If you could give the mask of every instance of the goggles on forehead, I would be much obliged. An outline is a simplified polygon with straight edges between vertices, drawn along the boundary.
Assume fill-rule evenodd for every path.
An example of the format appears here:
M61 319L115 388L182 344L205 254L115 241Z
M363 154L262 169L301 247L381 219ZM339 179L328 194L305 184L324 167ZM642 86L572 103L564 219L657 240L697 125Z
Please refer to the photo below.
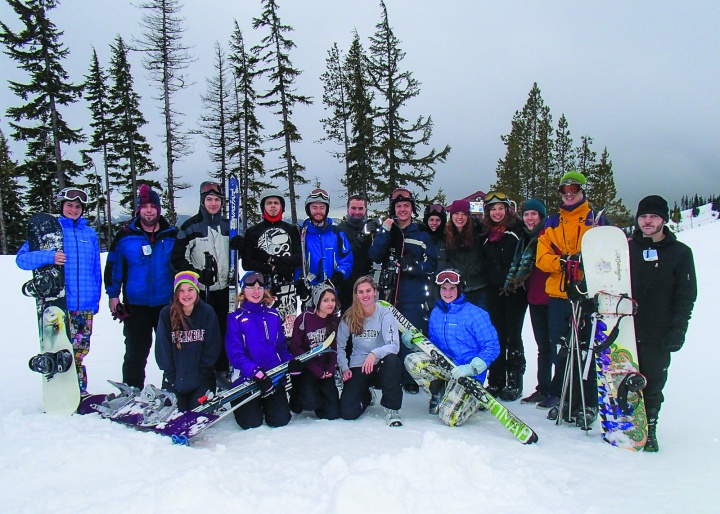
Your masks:
M441 285L447 283L454 285L459 285L461 282L461 278L458 272L450 270L444 270L437 274L435 281L436 285Z
M214 182L204 182L201 186L201 194L208 193L215 193L220 196L223 196L222 186Z
M320 188L316 188L310 193L308 197L309 203L313 201L323 201L329 203L330 197L326 190Z
M243 288L256 285L257 284L264 288L265 287L265 283L263 274L258 272L250 271L245 274L242 279L242 286Z
M391 195L391 200L408 201L412 201L412 195L408 189L402 188L396 188Z
M427 206L426 210L427 214L431 216L435 214L436 215L442 214L442 213L446 212L444 207L442 205L438 204L432 204Z
M486 204L488 203L501 202L505 202L505 203L509 202L509 198L505 193L498 191L492 191L487 193L484 200Z
M579 193L582 187L578 184L566 184L568 185L564 185L559 188L559 192L563 195L575 195Z
M88 202L88 197L87 193L83 190L75 187L68 187L63 189L58 193L57 198L58 200L63 201L67 200L72 201L76 200L85 206Z

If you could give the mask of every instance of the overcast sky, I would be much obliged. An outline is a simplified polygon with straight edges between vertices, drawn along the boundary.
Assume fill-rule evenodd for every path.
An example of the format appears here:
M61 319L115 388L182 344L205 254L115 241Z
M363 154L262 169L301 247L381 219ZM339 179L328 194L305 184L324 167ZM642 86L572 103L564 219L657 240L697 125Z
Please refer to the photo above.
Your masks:
M537 82L555 123L564 112L576 145L583 134L594 138L593 148L599 155L608 147L619 195L633 212L639 199L646 194L663 194L672 202L685 194L720 194L720 147L718 143L720 112L720 4L717 0L685 2L553 1L502 2L478 0L387 0L390 23L407 54L402 66L421 82L421 93L404 108L407 119L430 114L434 120L433 147L453 146L447 164L440 164L430 194L442 186L450 202L478 189L485 190L495 181L496 162L506 154L500 136L509 132L513 113L523 107L533 83ZM344 204L339 178L344 167L329 155L333 145L317 142L324 134L319 120L324 116L321 81L328 50L335 42L346 51L356 28L366 49L381 15L379 0L279 0L281 21L296 29L288 35L298 46L290 53L293 65L303 71L296 84L298 93L314 96L314 106L296 106L294 119L305 141L294 148L308 178L317 177L333 196L333 207ZM186 41L197 60L187 72L194 84L178 97L187 129L196 128L206 78L212 74L214 41L226 46L236 18L250 46L266 34L251 29L252 18L261 14L261 0L186 0L183 12L187 25ZM141 10L122 0L66 0L49 15L64 34L62 41L71 53L65 64L73 82L81 82L88 69L93 45L105 67L110 59L109 45L118 33L129 42L140 35ZM177 208L182 215L194 213L198 202L197 187L211 168L203 138L194 139L194 152L177 165L177 172L194 187L183 192ZM162 122L151 84L136 54L132 59L136 88L143 98L142 107L150 123L143 130L153 146L155 162L165 171L161 140ZM5 109L20 102L7 88L6 79L28 80L3 53L0 57L0 128L9 136ZM83 101L62 114L73 126L87 128L89 114ZM16 31L21 27L11 7L1 2L0 18ZM23 160L25 144L12 143L15 160ZM279 154L268 155L265 168L279 166ZM265 129L276 131L278 126L268 118ZM301 204L311 187L300 187Z

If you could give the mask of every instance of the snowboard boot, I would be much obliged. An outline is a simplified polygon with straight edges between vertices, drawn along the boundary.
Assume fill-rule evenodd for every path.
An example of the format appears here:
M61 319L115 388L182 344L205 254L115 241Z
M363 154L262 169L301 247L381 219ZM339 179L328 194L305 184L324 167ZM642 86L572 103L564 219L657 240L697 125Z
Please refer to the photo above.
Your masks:
M559 399L558 403L549 410L547 415L547 419L554 421L558 421L557 420L560 414L560 410ZM572 421L570 417L570 411L568 403L564 403L562 407L562 413L563 419L566 423Z
M484 388L489 394L495 398L497 397L500 392L502 388L500 386L492 385L488 385Z
M587 406L584 410L578 409L573 411L573 417L575 420L575 425L583 430L592 430L591 426L597 417L598 408L595 406Z
M549 395L543 400L536 404L536 408L545 410L546 409L551 409L555 407L559 404L559 398L551 395Z
M56 353L49 352L37 355L31 358L28 363L30 370L46 375L48 380L52 379L55 374L68 371L73 364L74 360L70 350L62 350Z
M429 414L433 415L437 415L439 412L439 407L445 392L446 382L443 380L433 380L429 385L429 389L431 396L429 402Z
M658 411L654 410L647 410L648 422L648 434L646 443L644 447L644 452L659 452L659 447L656 433L658 417Z
M393 427L398 427L403 425L402 419L399 413L399 411L391 409L385 408L385 420L387 425Z
M523 376L524 366L522 367L517 367L508 371L507 378L507 385L499 393L500 400L511 402L511 401L515 401L521 397L523 388Z
M521 399L520 404L538 404L546 399L546 396L537 391L535 391L530 395Z

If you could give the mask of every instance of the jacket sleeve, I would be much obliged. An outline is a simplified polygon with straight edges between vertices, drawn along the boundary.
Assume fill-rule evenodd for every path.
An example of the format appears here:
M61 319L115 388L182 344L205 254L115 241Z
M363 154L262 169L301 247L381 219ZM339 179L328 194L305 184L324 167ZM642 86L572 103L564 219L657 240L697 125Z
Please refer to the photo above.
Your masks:
M231 314L228 320L225 344L227 356L234 369L240 370L241 376L247 379L251 378L254 372L258 367L256 363L250 359L247 353L245 345L245 335L241 329L239 321Z
M93 279L92 294L91 302L93 306L93 310L94 314L97 314L99 310L99 304L101 296L102 286L102 282L101 261L99 243L97 236L94 230L92 231L93 237L92 241L93 251L91 266L91 271Z
M346 322L342 320L339 325L337 333L336 344L337 342L337 358L340 369L343 373L349 369L349 363L346 354L346 350L347 342L350 336L349 328Z
M497 332L490 320L489 314L483 310L478 308L472 310L473 314L472 319L467 320L468 327L478 347L478 353L476 356L482 359L488 366L499 356L500 350L499 342Z
M380 317L381 327L381 333L385 344L372 350L372 352L376 357L379 360L390 354L397 354L400 349L400 343L397 326L397 322L392 314L389 310L384 309Z
M353 265L353 256L350 244L344 232L337 231L339 247L338 250L338 262L335 271L340 271L343 275L343 279L349 279Z
M122 230L116 234L107 256L104 277L105 287L108 298L119 298L123 280L123 268L124 268L121 243L122 237Z
M209 376L214 374L214 367L221 352L223 342L222 341L217 317L213 310L208 305L207 314L205 321L205 334L202 349L200 363L200 372L201 376Z
M176 371L172 346L172 336L170 322L169 308L165 307L161 313L158 324L157 331L155 349L155 356L158 366L164 373L165 380L173 387L175 387Z
M200 270L191 265L186 256L188 247L191 241L195 238L194 234L188 234L185 226L179 230L172 249L171 258L171 265L175 272L188 271L192 271L199 274ZM187 227L189 230L191 227Z
M671 329L684 335L687 330L688 326L697 296L697 286L693 255L691 250L687 246L680 258L680 265L676 271L675 280L675 287L673 293L673 311Z
M257 230L248 230L245 235L245 241L242 253L242 266L245 271L256 271L264 274L272 271L272 266L268 263L269 255L258 247L259 235Z
M304 317L306 316L306 312L303 312L295 319L293 327L293 332L290 341L290 351L293 356L298 356L305 352L305 348L303 344L304 340L305 331L299 327L303 324Z
M276 335L275 346L281 362L282 363L290 361L293 357L288 348L283 325L283 319L276 310L277 317L275 315L276 323L275 331Z
M551 240L549 230L551 229L546 228L541 233L538 238L537 252L536 257L536 265L539 270L551 273L561 273L560 255Z
M26 241L16 255L16 263L18 267L24 270L33 270L45 265L54 264L54 260L57 250L41 250L30 252L28 243Z
M425 244L425 249L422 256L418 260L418 264L417 268L413 269L412 274L417 276L421 276L434 273L437 267L437 254L435 245L427 233L423 232L421 237L418 238Z
M391 232L382 227L377 233L369 250L369 255L372 261L376 263L382 263L390 247L391 241Z

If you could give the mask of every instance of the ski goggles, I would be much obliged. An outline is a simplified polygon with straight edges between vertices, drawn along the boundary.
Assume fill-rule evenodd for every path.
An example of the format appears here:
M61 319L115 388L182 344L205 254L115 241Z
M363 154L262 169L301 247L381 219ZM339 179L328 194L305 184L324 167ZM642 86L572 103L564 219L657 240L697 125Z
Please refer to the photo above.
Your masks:
M329 204L330 200L330 197L327 191L321 188L317 188L312 191L311 192L308 197L306 203L319 202L324 202Z
M404 188L396 188L391 195L391 201L413 201L412 194L409 190Z
M440 204L431 204L426 207L426 213L428 216L444 214L446 212L444 207Z
M461 278L459 273L455 271L451 270L444 270L437 274L435 281L436 285L441 285L447 283L454 285L459 285L461 282Z
M60 201L78 201L85 206L89 201L87 193L83 190L75 187L66 187L61 190L57 195L57 199Z
M492 191L487 193L484 200L485 204L500 203L509 203L510 201L509 197L505 193L498 191Z
M263 274L258 272L252 271L248 271L243 277L241 281L242 288L258 285L265 289L265 282Z
M581 190L581 186L578 184L567 184L559 187L559 191L562 196L571 195L577 195Z
M217 196L223 197L224 195L222 186L215 182L207 181L202 183L200 189L201 195L213 194Z

